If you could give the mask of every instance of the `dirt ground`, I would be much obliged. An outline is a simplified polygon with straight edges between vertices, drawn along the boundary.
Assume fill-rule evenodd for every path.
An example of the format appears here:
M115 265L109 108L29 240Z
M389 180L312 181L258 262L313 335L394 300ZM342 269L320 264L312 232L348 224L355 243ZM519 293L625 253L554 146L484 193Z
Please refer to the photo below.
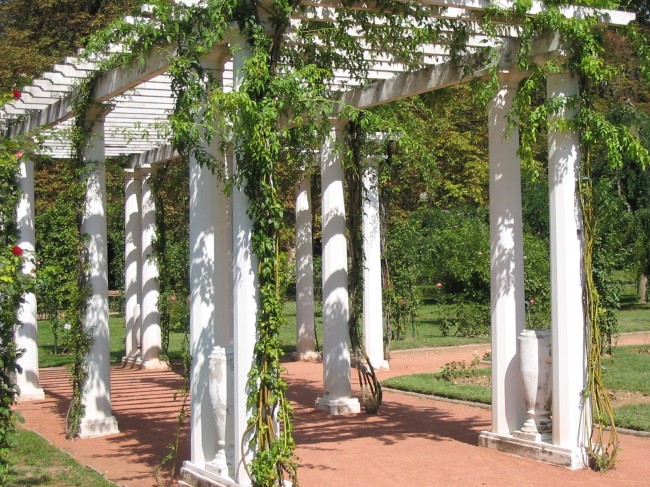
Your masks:
M378 415L330 416L314 410L314 402L322 391L322 365L317 363L286 362L286 378L289 384L289 396L295 408L295 434L300 461L299 480L303 487L348 486L352 487L425 486L569 486L650 486L650 438L622 435L621 451L616 469L603 475L587 470L573 471L477 447L479 432L490 429L490 410L388 392L384 392L384 403ZM43 435L82 464L99 471L117 484L132 487L150 487L158 485L153 471L167 452L166 446L173 440L180 402L173 399L182 382L175 372L140 371L113 367L111 371L113 408L121 433L100 438L73 441L64 439L64 422L71 391L65 368L42 369L40 381L46 392L46 400L21 403L16 408L25 419L24 426ZM473 354L483 355L489 346L488 345L398 352L392 353L389 371L379 371L380 379L417 372L433 372L443 364L456 360L471 361ZM618 344L649 343L649 334L625 335ZM189 441L187 425L182 432L179 458L189 458Z

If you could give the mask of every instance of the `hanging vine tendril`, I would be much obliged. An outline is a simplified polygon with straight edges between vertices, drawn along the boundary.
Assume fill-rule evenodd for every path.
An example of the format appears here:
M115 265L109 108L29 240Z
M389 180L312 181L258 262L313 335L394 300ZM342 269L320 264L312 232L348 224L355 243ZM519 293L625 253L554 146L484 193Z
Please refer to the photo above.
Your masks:
M363 311L363 274L365 263L362 228L362 206L364 195L362 182L363 167L361 162L364 136L359 120L348 123L348 143L351 150L349 163L346 168L346 179L349 215L348 224L350 237L348 241L350 264L349 287L350 312L349 319L349 331L354 361L361 387L362 403L367 413L377 413L382 402L382 391L380 383L362 341L361 318Z

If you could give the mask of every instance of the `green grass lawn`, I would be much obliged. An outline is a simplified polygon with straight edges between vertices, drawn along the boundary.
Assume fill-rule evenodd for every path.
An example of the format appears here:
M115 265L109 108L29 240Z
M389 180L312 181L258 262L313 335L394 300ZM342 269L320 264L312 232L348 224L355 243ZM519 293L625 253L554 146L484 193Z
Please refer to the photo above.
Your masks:
M650 396L650 345L616 347L613 357L603 359L603 376L606 388L613 391L626 391ZM456 384L452 381L442 379L433 374L415 374L386 379L382 384L386 387L413 392L489 404L491 403L491 392L489 387L485 386L466 384ZM650 431L650 402L641 404L630 404L615 408L615 419L618 426L643 431ZM489 374L491 369L480 369L477 374Z
M61 332L58 342L58 353L54 354L54 337L49 321L39 321L38 326L39 352L39 367L46 367L70 365L73 361L73 357L65 347L65 332ZM125 353L124 338L125 340L125 329L123 317L115 316L111 316L109 319L111 363L120 363ZM169 355L172 362L180 362L181 358L181 349L184 338L183 333L172 332L170 335Z
M409 335L400 340L392 340L391 350L415 348L449 346L477 343L489 343L490 336L463 337L454 335L455 329L450 330L449 336L443 336L439 324L443 318L453 312L454 305L446 304L424 304L418 312L418 322L415 338ZM617 313L620 332L645 331L650 329L650 304L642 304L634 302L634 296L631 290L624 297L621 308ZM46 367L66 365L72 363L72 356L66 353L63 335L59 340L59 354L54 354L54 338L48 321L41 321L39 325L39 361L41 367ZM286 301L284 308L286 323L280 330L280 342L285 353L295 352L296 330L296 301ZM111 362L116 363L120 362L124 354L124 321L122 317L111 316L109 321L111 341ZM183 333L172 332L170 336L169 356L173 363L180 362ZM321 313L316 312L316 334L319 347L322 347L323 338Z
M50 444L47 440L18 426L9 455L9 471L4 485L13 486L26 486L73 487L82 486L105 487L114 487L114 484L92 470L83 467L68 455Z

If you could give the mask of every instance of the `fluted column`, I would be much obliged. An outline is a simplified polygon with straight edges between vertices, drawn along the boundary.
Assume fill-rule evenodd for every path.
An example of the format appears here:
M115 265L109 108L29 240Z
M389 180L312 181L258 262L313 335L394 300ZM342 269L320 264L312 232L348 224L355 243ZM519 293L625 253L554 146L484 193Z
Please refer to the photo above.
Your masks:
M138 347L140 328L140 314L142 284L141 275L142 266L141 261L142 252L141 237L141 188L142 184L140 171L134 170L127 170L124 177L125 183L125 265L124 269L125 277L124 291L125 295L125 327L126 331L125 344L125 356L122 360L123 365L141 364L141 357Z
M358 399L352 397L350 370L350 341L348 325L349 315L347 245L344 200L344 178L341 147L337 147L337 141L342 142L344 125L338 122L333 125L330 135L323 146L321 162L322 208L322 248L323 310L323 377L324 387L323 396L317 399L316 408L332 414L342 414L360 412L360 405Z
M159 291L159 273L157 263L154 257L154 243L156 228L156 208L151 185L152 172L150 170L142 174L141 205L141 243L142 247L141 268L142 289L141 294L141 348L142 362L141 367L147 369L168 369L168 364L160 359L161 349L161 336L160 315L158 307Z
M25 350L17 362L19 369L16 374L16 383L20 389L19 401L44 399L43 389L39 387L37 308L36 296L32 291L24 294L18 313L18 318L21 324L16 330L15 336L17 348ZM35 270L35 226L34 203L34 162L24 157L20 160L18 181L22 193L17 207L16 222L18 233L17 245L22 249L26 258L23 267L23 272L30 276Z
M363 245L363 335L364 345L372 366L376 369L389 369L389 363L384 357L383 332L384 334L383 316L381 261L381 247L379 201L378 172L378 161L376 157L368 157L366 166L363 171L362 223Z
M305 172L296 190L295 212L296 216L296 345L295 359L307 361L319 360L320 356L316 351L316 345L314 305L313 258L312 222L311 177L311 172Z
M105 435L118 432L117 422L111 411L110 378L110 353L107 264L107 238L104 121L111 107L97 104L85 115L91 124L91 133L86 146L82 148L82 156L86 169L86 194L82 227L82 233L87 236L86 245L88 261L90 294L85 316L85 327L92 340L88 358L88 375L82 391L82 400L84 407L84 415L80 423L79 436L85 438Z
M512 106L520 76L509 76L501 75L499 90L490 102L488 119L490 179L489 177L491 264L492 351L492 432L500 434L509 434L522 426L526 418L519 362L517 339L525 324L523 237L520 163L518 155L519 143L519 132L516 126L508 133L508 116Z
M577 111L575 107L566 106L557 113L551 115L549 123L548 147L551 265L551 281L553 356L553 444L574 450L573 466L579 466L583 462L586 414L583 392L586 384L585 320L583 310L583 235L582 216L577 192L580 160L580 138L576 130L559 121L563 118L572 119ZM547 97L571 102L579 95L578 77L571 73L560 73L547 76Z
M232 194L233 254L233 313L234 335L234 425L235 451L235 480L242 485L250 485L251 481L243 465L244 461L250 462L253 453L249 448L250 435L246 433L251 413L248 403L248 375L253 365L254 357L254 348L257 338L256 322L259 302L257 266L257 257L253 254L252 243L253 224L248 214L250 203L242 187L235 187ZM243 81L243 67L246 60L250 55L250 50L242 40L240 49L233 54L233 75L235 90ZM233 157L233 172L237 173L236 157Z

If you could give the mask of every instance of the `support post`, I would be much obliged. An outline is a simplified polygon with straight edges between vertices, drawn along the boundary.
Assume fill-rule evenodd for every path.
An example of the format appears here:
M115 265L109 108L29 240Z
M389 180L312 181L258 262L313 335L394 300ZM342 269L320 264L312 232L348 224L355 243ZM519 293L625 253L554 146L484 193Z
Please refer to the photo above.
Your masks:
M234 425L235 451L235 481L241 485L250 485L251 481L244 467L244 462L251 462L253 453L249 447L250 435L246 433L249 419L252 413L247 403L249 393L248 376L254 361L254 347L257 340L257 332L256 325L259 302L257 264L257 257L253 254L252 243L253 224L248 214L250 203L242 187L235 187L232 194L233 254L233 314L234 336ZM233 54L233 83L236 91L243 81L243 66L250 54L250 50L242 40L241 48ZM233 173L237 174L236 155L233 159Z
M142 284L141 273L141 258L142 254L141 235L141 188L142 184L140 170L126 170L125 175L125 282L124 286L125 292L125 355L122 360L122 366L140 366L142 358L138 349L138 336L140 332L140 313Z
M296 220L296 352L293 359L307 361L316 361L320 359L320 355L316 350L316 343L314 309L313 255L312 222L311 177L311 172L306 170L296 190L296 202L295 206Z
M380 228L379 195L377 157L368 157L367 165L364 169L362 181L363 186L362 209L363 257L363 334L364 346L374 369L389 369L389 363L384 357L383 330L384 332L383 316L381 261L381 243Z
M316 399L316 409L333 414L355 413L361 411L358 399L352 397L350 370L350 341L348 325L349 315L347 251L344 199L342 152L336 143L342 141L344 125L338 122L333 125L330 135L323 146L321 165L322 195L322 234L323 324L323 368L324 388L323 397Z
M573 119L577 110L576 106L566 105L558 112L550 116L548 142L551 266L553 387L553 444L569 449L572 453L571 466L575 468L585 465L584 439L587 431L591 430L586 417L589 413L585 405L583 394L587 373L586 356L585 323L583 307L583 237L582 216L577 192L580 160L580 140L577 131L563 124L557 125L563 119ZM547 79L547 98L559 98L570 103L580 94L578 80L574 73L550 74Z
M522 426L526 418L517 341L519 335L525 326L524 261L520 163L517 153L519 148L519 132L516 126L508 133L508 119L520 77L502 77L500 89L489 105L489 151L490 177L489 181L491 253L492 363L492 431L497 434L508 435Z
M39 386L37 310L36 295L32 292L24 293L22 302L18 311L18 316L21 326L16 329L15 338L17 348L25 350L23 354L17 361L19 369L16 374L16 383L19 389L18 401L24 401L44 399L44 391ZM17 206L16 219L18 234L18 240L17 244L23 251L26 256L22 271L29 276L36 270L34 261L35 253L34 177L34 162L26 158L21 158L19 165L19 185L22 194Z
M82 231L87 237L86 249L88 258L90 295L85 315L85 327L92 339L88 360L88 376L82 391L82 400L84 407L84 415L80 422L79 435L81 439L117 433L119 428L111 410L110 381L110 353L108 297L106 195L104 129L105 118L112 106L96 105L86 115L91 125L91 136L86 146L81 151L86 170L86 193Z
M142 289L141 294L141 340L142 368L154 370L167 369L168 364L160 359L162 341L161 337L160 316L158 307L159 291L159 273L157 264L154 257L153 243L155 238L156 224L156 208L151 183L152 174L151 169L144 173L142 178L141 203L142 220L141 225L142 245L141 268Z

